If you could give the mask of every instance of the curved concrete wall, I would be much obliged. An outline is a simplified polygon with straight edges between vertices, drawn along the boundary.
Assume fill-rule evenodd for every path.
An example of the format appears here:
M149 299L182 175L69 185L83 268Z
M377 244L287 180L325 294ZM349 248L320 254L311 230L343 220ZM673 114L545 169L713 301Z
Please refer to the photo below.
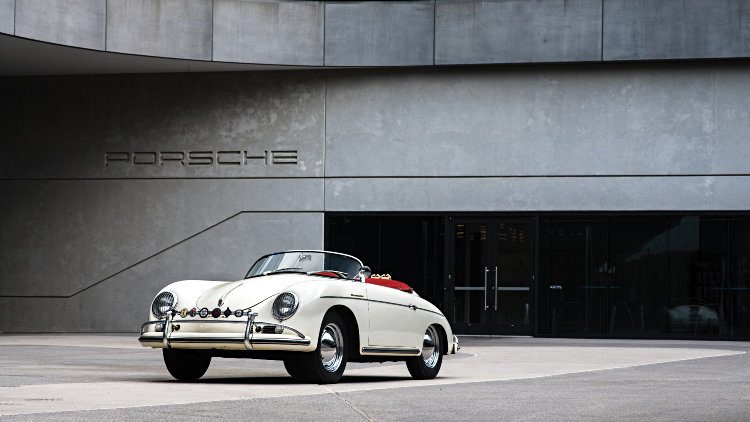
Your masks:
M192 60L316 67L422 66L482 63L510 63L729 58L750 57L750 0L441 0L341 2L262 0L0 0L0 32L36 40L103 51Z

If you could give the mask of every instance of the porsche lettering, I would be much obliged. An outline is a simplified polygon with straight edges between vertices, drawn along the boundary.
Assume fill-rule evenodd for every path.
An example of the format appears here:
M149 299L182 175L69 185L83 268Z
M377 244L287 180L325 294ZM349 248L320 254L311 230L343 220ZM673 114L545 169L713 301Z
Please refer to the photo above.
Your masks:
M260 165L268 166L275 165L298 165L298 150L265 150L261 151L239 150L230 150L212 151L208 150L192 151L181 151L171 150L169 151L113 151L105 152L104 157L105 167L116 166L221 166L237 166Z

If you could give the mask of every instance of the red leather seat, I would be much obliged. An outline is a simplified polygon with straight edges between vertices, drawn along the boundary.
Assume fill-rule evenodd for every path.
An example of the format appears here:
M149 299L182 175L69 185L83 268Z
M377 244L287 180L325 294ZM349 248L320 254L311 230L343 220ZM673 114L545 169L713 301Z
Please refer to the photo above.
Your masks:
M413 290L410 286L405 283L398 281L390 279L374 278L367 278L366 283L378 285L391 288L397 289L409 293L413 292Z

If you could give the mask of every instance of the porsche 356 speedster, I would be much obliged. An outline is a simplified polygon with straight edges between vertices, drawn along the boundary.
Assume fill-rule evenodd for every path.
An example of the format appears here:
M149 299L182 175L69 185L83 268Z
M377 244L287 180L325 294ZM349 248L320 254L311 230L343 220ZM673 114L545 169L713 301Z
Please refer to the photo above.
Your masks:
M410 374L417 379L430 379L438 375L444 354L457 353L458 341L444 315L433 305L420 297L405 283L383 278L373 278L370 270L359 259L345 254L322 251L295 250L265 255L256 261L241 281L182 280L168 285L157 294L151 305L148 321L142 325L139 341L143 346L163 349L164 362L171 375L180 381L194 381L204 375L213 357L283 360L287 372L293 377L310 382L333 383L340 379L348 362L405 361Z

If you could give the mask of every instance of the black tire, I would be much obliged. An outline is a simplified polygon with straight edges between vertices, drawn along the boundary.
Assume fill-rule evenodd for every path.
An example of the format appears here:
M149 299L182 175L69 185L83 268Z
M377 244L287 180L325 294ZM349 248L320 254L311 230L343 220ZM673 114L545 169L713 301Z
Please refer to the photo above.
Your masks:
M423 338L423 344L422 353L420 356L407 359L406 364L409 372L414 379L434 379L438 374L442 365L443 351L442 338L439 329L434 326L429 326L426 331Z
M291 377L301 380L306 380L309 378L309 374L307 373L306 369L299 358L288 358L284 360L284 365L286 370Z
M164 361L169 372L174 378L180 381L196 381L204 375L210 364L212 357L204 352L192 350L170 349L163 349L163 355Z
M303 379L307 381L322 384L336 383L341 379L348 359L347 340L347 329L344 319L338 314L334 312L329 312L324 317L321 325L317 347L314 352L300 354L297 359L292 358L284 361L286 369L293 377Z

